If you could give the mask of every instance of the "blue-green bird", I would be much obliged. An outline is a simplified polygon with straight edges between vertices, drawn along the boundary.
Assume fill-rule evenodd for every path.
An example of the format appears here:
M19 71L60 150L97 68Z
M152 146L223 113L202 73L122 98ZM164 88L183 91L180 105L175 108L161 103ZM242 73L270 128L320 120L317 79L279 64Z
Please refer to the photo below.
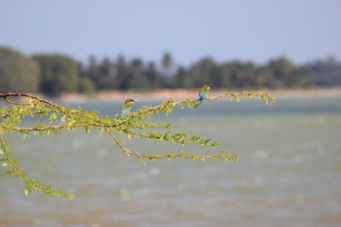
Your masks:
M137 102L137 100L129 99L127 99L124 104L123 104L121 109L120 114L123 116L127 115L130 111L133 103ZM120 118L121 121L124 118Z
M199 95L199 99L197 100L198 104L199 105L204 102L204 101L207 97L209 93L210 88L209 85L205 84L200 90Z

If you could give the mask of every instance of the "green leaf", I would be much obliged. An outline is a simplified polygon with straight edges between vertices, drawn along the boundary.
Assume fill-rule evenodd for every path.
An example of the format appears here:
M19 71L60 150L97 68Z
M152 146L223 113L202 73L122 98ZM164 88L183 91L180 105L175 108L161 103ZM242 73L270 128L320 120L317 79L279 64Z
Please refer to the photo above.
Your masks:
M28 133L24 132L23 136L23 140L26 140Z
M193 159L195 160L199 160L199 158L196 154L192 154Z
M7 171L3 173L5 174L3 175L16 175L14 171Z
M179 153L183 155L188 155L188 153L184 151L183 151Z

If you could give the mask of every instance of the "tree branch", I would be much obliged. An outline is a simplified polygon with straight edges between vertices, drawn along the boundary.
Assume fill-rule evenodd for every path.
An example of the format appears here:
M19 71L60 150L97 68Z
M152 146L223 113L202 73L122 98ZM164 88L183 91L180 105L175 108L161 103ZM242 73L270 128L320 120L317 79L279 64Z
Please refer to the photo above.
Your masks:
M82 128L87 132L91 129L99 129L104 133L108 133L114 141L128 156L133 155L140 159L141 162L145 163L147 159L151 160L170 159L178 158L200 160L205 161L209 158L216 159L224 159L228 163L239 160L237 155L231 156L226 154L221 150L219 155L215 154L199 156L195 154L189 154L184 151L177 154L165 154L157 155L141 154L128 150L119 139L115 137L114 132L120 133L130 139L131 137L152 139L156 142L161 141L168 141L177 144L182 145L193 142L198 144L214 148L219 144L216 142L210 142L211 139L204 139L199 136L193 136L189 137L183 133L168 134L171 132L161 133L151 133L147 131L140 133L132 132L137 129L148 129L155 128L172 129L170 123L156 124L152 122L143 122L143 119L150 117L161 112L168 114L174 111L174 106L179 105L186 104L190 107L198 108L197 99L184 99L180 101L176 101L170 98L159 105L140 109L125 116L123 120L119 118L112 119L107 117L99 117L96 112L92 113L86 110L72 108L56 104L33 95L21 93L12 93L0 94L0 98L4 98L6 102L12 105L11 109L8 107L0 108L2 121L0 124L0 154L5 153L6 157L0 159L2 166L10 165L13 171L6 171L5 174L11 174L17 177L25 183L25 194L30 193L34 190L38 190L42 191L46 194L63 196L71 199L74 195L67 195L62 190L56 191L52 190L49 186L43 187L42 183L26 178L26 174L19 168L19 162L15 159L15 155L8 150L12 149L2 135L7 132L17 131L22 133L25 139L29 132L33 131L39 135L54 133L57 134L64 128L71 130ZM252 92L240 92L242 93L225 94L206 98L208 100L229 97L234 98L237 102L243 96L247 96L251 99L258 96L266 100L274 101L275 99L267 94L267 92L259 92L255 94ZM32 124L30 127L21 127L22 118L29 116L38 121L37 125ZM11 97L26 97L29 101L15 102L10 100ZM48 116L50 123L46 125L43 124L44 116ZM52 122L64 122L58 125L53 125Z

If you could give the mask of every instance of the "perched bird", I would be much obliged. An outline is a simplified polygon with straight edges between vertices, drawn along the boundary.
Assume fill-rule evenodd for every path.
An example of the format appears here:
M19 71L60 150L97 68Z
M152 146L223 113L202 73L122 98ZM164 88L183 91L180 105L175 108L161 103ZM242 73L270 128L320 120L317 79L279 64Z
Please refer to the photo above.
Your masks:
M128 114L130 111L131 107L133 103L137 102L137 100L129 99L127 99L123 105L121 109L120 114L124 116ZM120 118L121 121L124 118Z
M207 97L209 93L209 89L210 89L209 85L205 84L200 90L199 94L198 105L199 105L204 102L204 101Z

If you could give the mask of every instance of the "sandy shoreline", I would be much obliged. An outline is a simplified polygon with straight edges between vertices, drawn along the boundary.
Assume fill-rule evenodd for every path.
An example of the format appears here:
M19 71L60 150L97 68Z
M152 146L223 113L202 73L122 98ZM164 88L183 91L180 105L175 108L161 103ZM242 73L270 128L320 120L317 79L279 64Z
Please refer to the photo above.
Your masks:
M169 98L172 98L177 100L186 98L195 99L198 95L198 89L193 90L193 89L188 90L184 89L162 89L160 90L156 90L152 92L121 91L108 91L104 92L102 91L90 96L79 94L64 94L59 97L60 100L65 101L76 101L99 100L103 101L114 100L124 100L128 98L138 99L159 100L165 100ZM236 93L244 91L252 91L256 93L260 91L267 91L269 95L277 98L286 97L284 98L313 97L336 97L341 96L341 88L315 88L313 89L301 89L297 90L291 89L276 90L262 89L233 90L216 90L212 89L210 92L210 96L214 96L229 93Z

